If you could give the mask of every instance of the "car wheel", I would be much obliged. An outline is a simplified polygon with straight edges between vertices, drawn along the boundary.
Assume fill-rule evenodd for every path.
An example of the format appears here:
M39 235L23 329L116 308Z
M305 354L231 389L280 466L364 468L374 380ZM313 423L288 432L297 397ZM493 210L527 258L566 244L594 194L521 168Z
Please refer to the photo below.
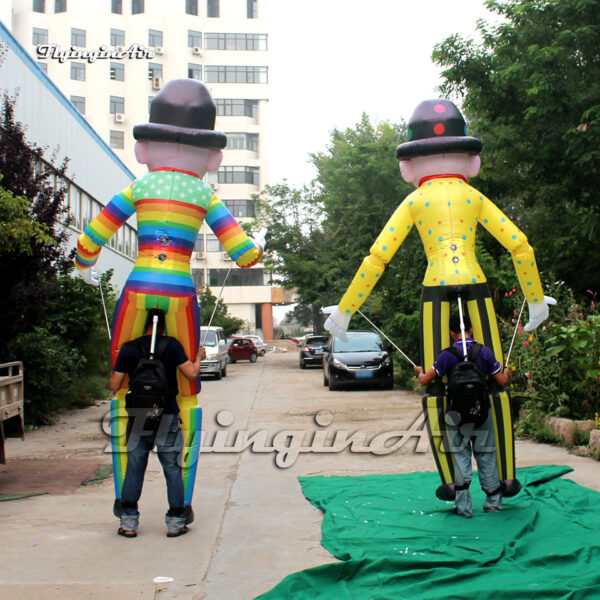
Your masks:
M222 368L221 371L221 375L222 377L226 377L227 375L227 370L226 372L227 364L228 363L225 363Z
M234 359L230 357L229 362L233 364L234 363L236 362L236 359Z
M250 362L255 363L257 359L257 355L258 354L254 353L250 356Z
M302 369L306 369L306 366L305 361L301 358L300 357L299 364L300 368Z
M260 356L263 357L265 355L265 351L263 348L260 352Z
M336 391L341 389L341 384L335 383L331 378L329 381L329 390L332 391Z
M325 387L329 385L329 382L325 374L323 374L323 384Z
M394 383L393 378L390 378L390 380L384 383L383 389L390 390L392 390L394 387Z
M220 370L215 373L215 378L216 380L220 380L222 375L221 376L221 372Z

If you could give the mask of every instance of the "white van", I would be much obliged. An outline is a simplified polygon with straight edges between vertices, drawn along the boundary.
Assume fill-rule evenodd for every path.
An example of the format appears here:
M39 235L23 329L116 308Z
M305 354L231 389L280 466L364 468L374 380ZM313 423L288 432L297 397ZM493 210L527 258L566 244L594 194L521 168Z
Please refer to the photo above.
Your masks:
M226 368L228 360L228 352L227 341L222 327L216 326L201 327L200 332L200 341L206 350L206 359L201 362L201 374L213 374L217 380L226 376Z

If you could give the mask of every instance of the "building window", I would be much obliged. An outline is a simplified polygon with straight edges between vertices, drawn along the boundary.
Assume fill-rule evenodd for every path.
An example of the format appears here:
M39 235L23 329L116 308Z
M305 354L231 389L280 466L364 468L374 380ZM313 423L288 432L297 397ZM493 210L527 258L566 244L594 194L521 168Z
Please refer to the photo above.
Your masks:
M48 29L36 28L34 26L32 33L32 43L35 45L44 44L48 43Z
M265 278L264 269L258 268L253 268L249 269L231 269L228 278L227 275L229 269L208 269L208 285L212 287L220 287L224 285L229 286L260 286L265 285Z
M148 63L148 79L151 80L156 77L163 78L163 65L159 63Z
M191 275L196 291L200 291L204 286L204 270L200 269L192 268L191 271Z
M48 70L47 69L47 63L43 62L37 62L38 68L39 66L41 70L42 69L43 72L47 74Z
M71 28L71 45L83 48L86 46L86 31L81 29Z
M227 207L234 217L238 218L241 217L255 217L255 202L251 200L224 200L225 207Z
M267 51L267 34L237 33L205 33L205 45L206 49L228 50L258 50Z
M70 188L69 199L69 211L72 217L72 224L75 228L79 229L81 226L81 193L79 189L71 184Z
M80 96L75 96L71 95L70 98L71 103L72 103L79 112L83 115L85 114L85 98Z
M207 17L219 17L219 0L207 0Z
M163 46L163 33L162 31L150 29L148 32L148 45L151 47L158 47Z
M202 47L202 33L197 31L192 30L188 30L188 47Z
M197 80L201 80L202 78L202 67L200 64L188 63L188 78Z
M109 110L112 115L117 113L124 114L124 97L110 96L109 105Z
M197 16L198 14L198 0L186 0L186 14L194 15Z
M109 144L111 148L120 149L124 148L124 131L118 131L110 130L109 135Z
M247 18L252 19L254 19L258 18L257 0L247 0Z
M268 83L268 67L264 66L206 66L205 70L206 78L206 82L213 83Z
M144 0L132 0L131 7L131 11L132 15L135 14L140 14L144 12Z
M204 252L204 234L198 234L194 245L193 251L196 252Z
M124 63L110 62L110 79L118 81L124 81Z
M85 81L85 63L71 62L70 75L70 80Z
M111 46L125 46L125 31L118 29L110 29L110 42Z
M220 242L216 235L212 234L206 234L206 252L221 252L225 251L224 246Z
M122 0L111 0L111 12L117 14L122 14Z
M218 116L246 116L258 119L258 100L238 99L216 99L217 113Z
M57 13L66 12L67 8L67 0L55 0L55 13Z
M33 0L33 7L32 7L34 12L45 13L45 0Z
M218 183L239 183L255 185L259 185L259 167L243 166L225 166L219 168L217 179Z
M258 134L241 132L236 132L232 133L227 133L227 149L243 149L258 152Z

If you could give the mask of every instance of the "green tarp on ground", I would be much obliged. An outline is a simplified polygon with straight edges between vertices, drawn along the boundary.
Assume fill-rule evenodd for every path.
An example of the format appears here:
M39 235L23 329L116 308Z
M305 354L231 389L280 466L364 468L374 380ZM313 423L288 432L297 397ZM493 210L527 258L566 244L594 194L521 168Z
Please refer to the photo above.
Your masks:
M483 513L483 497L476 476L472 485L474 519L465 519L452 514L453 504L438 500L433 493L440 481L437 473L418 473L402 475L376 475L356 477L316 477L300 478L303 493L314 505L324 511L322 545L342 562L329 564L290 575L259 600L371 600L492 599L497 600L554 599L585 600L600 599L600 494L559 477L573 469L567 467L552 466L521 469L517 472L524 489L515 498L506 499L501 513Z

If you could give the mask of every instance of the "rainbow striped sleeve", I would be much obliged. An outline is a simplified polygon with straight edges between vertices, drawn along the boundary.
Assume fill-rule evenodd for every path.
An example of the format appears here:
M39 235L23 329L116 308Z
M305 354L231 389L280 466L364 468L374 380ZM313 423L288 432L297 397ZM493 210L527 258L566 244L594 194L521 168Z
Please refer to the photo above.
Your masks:
M227 208L216 195L212 195L211 202L206 217L206 222L211 228L225 248L230 257L242 268L251 267L259 261L262 255L262 249L256 246L243 230Z
M84 269L93 266L97 261L101 248L135 211L132 193L132 185L115 195L96 218L92 220L78 239L77 250L75 264L77 268Z

